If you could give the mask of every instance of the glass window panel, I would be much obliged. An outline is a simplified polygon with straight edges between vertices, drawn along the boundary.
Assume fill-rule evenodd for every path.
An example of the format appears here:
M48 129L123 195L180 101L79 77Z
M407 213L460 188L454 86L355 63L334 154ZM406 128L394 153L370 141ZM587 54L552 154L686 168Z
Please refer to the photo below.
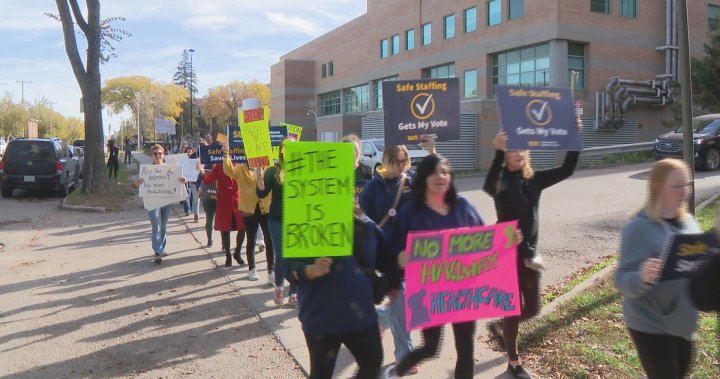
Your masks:
M455 35L455 14L447 16L444 19L444 38L446 39L453 38Z
M576 57L569 57L568 60L568 66L571 68L576 68L580 69L584 68L584 58Z
M619 16L625 17L636 18L637 16L637 0L619 0L619 8L618 10Z
M449 67L448 77L454 78L455 76L455 67L454 63L452 64L450 64Z
M490 0L487 4L487 25L492 26L501 23L502 17L501 0Z
M464 10L464 25L465 25L464 29L465 33L477 31L477 7L472 7Z
M512 63L514 64L509 64L505 67L507 67L507 73L510 74L516 74L520 72L520 64L518 63Z
M530 73L525 73L521 74L521 84L526 85L534 85L535 83L535 77L534 72L528 72Z
M322 64L321 67L321 77L324 78L325 78L327 74L326 69L326 64Z
M508 75L506 78L506 83L509 85L520 84L520 76L518 75Z
M477 70L469 70L464 72L464 93L465 97L470 97L477 96Z
M508 16L509 20L512 20L520 18L524 16L524 0L509 0L508 5Z
M334 63L335 62L331 61L329 62L328 63L328 76L331 77L334 75Z
M388 41L387 39L383 39L380 43L380 57L382 58L386 58L388 55Z
M610 14L610 0L590 0L590 9L592 12L596 12L601 13Z
M422 30L422 44L424 45L428 45L431 43L432 39L431 33L432 29L431 25L432 24L428 23L423 25Z
M517 63L520 62L520 52L519 50L515 50L507 53L507 64Z
M535 58L535 49L536 48L532 47L530 48L526 48L521 50L520 53L521 58L519 58L523 61L529 60Z
M392 36L392 54L395 55L399 54L400 50L400 39L399 35L396 35Z
M507 62L507 58L506 54L499 54L498 57L498 62L496 62L500 65L505 65Z
M535 83L538 85L542 86L546 86L549 84L548 81L548 72L546 71L536 71L535 74Z
M545 57L547 58L544 58L536 59L535 62L536 69L540 70L549 68L549 58Z
M505 65L501 66L498 66L497 69L497 74L500 75L504 76L507 75L507 66Z
M521 67L520 68L521 72L525 72L534 71L535 67L535 61L531 60L532 61L525 61L521 63Z
M580 56L584 56L584 46L583 44L573 43L569 43L568 46L568 53L569 55Z
M708 27L710 31L712 31L720 29L720 6L712 5L708 5Z
M539 45L535 47L535 54L536 58L545 57L549 57L549 44L542 44L544 45Z
M412 50L414 49L415 41L415 30L413 29L409 29L411 30L406 31L406 50Z

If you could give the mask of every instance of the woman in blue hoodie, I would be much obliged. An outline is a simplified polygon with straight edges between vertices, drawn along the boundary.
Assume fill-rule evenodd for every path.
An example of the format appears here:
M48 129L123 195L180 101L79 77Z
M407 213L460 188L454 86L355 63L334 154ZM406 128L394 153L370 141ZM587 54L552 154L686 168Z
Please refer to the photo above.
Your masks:
M404 250L408 232L415 231L432 231L485 225L477 210L468 200L458 194L452 180L452 174L447 160L435 154L424 158L418 166L415 187L412 192L412 200L406 203L399 211L392 232L388 237L391 251L398 258L399 266L404 267L410 258ZM424 344L402 358L398 364L389 366L385 372L385 378L393 378L410 374L409 370L425 359L433 357L439 349L442 325L422 330ZM452 324L454 334L457 357L454 378L473 378L474 360L473 356L475 321ZM393 286L398 287L404 274L403 270L387 277Z
M288 280L297 284L299 300L299 315L309 352L311 365L310 372L310 379L330 379L332 375L341 344L345 345L355 358L359 368L356 378L375 379L380 371L383 355L373 298L372 282L362 269L355 256L348 257L318 258L313 260L299 259L284 259L284 266ZM365 264L371 269L376 269L377 255L383 239L381 230L356 207L353 255L361 254Z
M690 170L682 160L666 159L655 163L648 177L648 195L645 207L630 220L623 229L618 266L615 276L617 286L623 297L623 315L626 326L638 352L639 359L649 379L662 378L685 378L691 363L693 345L692 340L697 326L698 312L692 304L687 287L689 279L679 279L659 281L663 263L659 258L668 236L672 234L701 233L696 221L687 210L687 199L689 191Z

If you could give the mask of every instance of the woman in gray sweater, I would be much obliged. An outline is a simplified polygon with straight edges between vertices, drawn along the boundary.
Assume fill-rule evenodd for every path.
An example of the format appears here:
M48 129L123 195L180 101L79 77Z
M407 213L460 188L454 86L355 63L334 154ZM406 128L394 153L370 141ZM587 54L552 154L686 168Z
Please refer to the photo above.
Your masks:
M692 353L692 338L697 326L698 312L690 301L687 290L687 279L659 281L663 263L659 258L665 241L671 233L685 234L701 232L697 222L687 211L687 198L689 194L689 169L682 160L666 159L655 163L648 177L648 197L644 208L630 220L623 230L618 267L616 274L616 284L623 297L623 314L626 325L636 347L642 365L649 379L660 378L684 378L689 370Z

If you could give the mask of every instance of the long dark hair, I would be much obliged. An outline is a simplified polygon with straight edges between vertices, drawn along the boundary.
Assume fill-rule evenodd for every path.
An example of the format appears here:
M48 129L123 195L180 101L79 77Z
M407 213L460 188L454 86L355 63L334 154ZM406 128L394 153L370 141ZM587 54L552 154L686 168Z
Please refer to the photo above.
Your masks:
M414 180L414 186L412 194L414 200L420 203L424 203L426 198L427 186L427 178L434 173L438 165L442 163L446 164L450 170L450 176L451 180L448 191L445 193L444 202L451 207L455 205L457 197L457 191L454 185L452 170L448 160L440 155L436 154L431 154L422 159L417 168L417 174Z

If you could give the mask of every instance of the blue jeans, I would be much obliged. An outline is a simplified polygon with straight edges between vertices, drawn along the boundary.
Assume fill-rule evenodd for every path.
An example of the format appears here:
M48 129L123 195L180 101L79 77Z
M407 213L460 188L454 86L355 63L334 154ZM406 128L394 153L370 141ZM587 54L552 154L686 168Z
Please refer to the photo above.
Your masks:
M190 183L189 188L190 186L190 197L192 214L196 216L199 216L199 212L200 202L198 198L197 185L196 187L195 183Z
M155 255L161 256L165 249L167 242L166 230L168 221L172 207L172 203L167 205L147 212L152 226L152 236L151 234L152 247Z
M283 286L285 273L284 266L284 260L282 256L282 222L269 217L268 222L269 229L274 251L274 255L275 259L274 264L274 269L275 283L276 287ZM289 294L293 294L297 292L295 284L291 282L290 287Z
M396 362L400 362L405 356L413 350L413 346L410 334L406 329L405 308L404 299L405 283L403 282L398 294L397 299L391 304L386 307L381 307L377 308L378 318L379 325L383 328L390 329L393 337L395 349L394 354Z

